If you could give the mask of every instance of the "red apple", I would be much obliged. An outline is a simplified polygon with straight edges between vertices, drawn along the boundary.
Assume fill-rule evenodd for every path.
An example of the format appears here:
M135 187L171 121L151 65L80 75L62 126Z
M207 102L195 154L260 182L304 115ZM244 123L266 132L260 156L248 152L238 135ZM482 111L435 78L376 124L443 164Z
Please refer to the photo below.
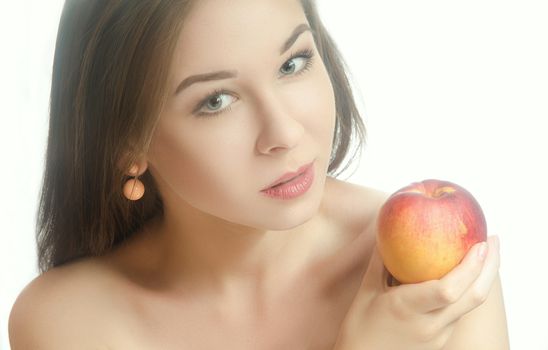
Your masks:
M377 244L385 266L395 279L401 283L417 283L434 279L439 279L459 264L471 247L477 242L486 241L487 237L486 221L480 206L472 194L465 189L451 182L433 179L410 184L393 193L382 206L378 216Z

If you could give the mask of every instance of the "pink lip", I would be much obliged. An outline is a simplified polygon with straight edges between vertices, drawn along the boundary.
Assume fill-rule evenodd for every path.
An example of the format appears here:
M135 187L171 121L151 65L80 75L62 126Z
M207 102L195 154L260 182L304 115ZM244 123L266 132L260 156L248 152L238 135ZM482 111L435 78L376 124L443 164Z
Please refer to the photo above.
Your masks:
M315 174L315 168L313 165L306 168L304 172L293 179L287 182L277 185L274 187L261 191L265 195L273 199L286 200L290 200L295 199L302 196L310 190L314 181Z
M304 173L305 172L313 165L314 161L311 162L300 167L297 171L293 172L289 172L283 175L273 182L273 183L262 190L263 191L267 190L281 183L286 182Z

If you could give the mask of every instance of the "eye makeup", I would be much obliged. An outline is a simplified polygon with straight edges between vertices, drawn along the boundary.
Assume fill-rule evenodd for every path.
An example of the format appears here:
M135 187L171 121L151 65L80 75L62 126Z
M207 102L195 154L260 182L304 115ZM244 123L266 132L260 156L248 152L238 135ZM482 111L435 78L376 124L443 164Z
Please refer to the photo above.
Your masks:
M211 112L204 112L201 110L208 106L209 103L216 99L220 100L222 104L223 99L218 99L225 95L235 99L230 92L224 89L216 89L212 91L207 93L201 100L193 111L192 113L198 117L211 117L216 116L222 113L230 111L231 107L230 105L224 108L215 110ZM297 76L302 74L308 71L312 67L314 54L313 50L307 48L296 52L291 55L289 59L285 61L282 67L286 65L289 62L298 58L302 58L305 60L303 66L293 74L281 74L284 75L288 75Z

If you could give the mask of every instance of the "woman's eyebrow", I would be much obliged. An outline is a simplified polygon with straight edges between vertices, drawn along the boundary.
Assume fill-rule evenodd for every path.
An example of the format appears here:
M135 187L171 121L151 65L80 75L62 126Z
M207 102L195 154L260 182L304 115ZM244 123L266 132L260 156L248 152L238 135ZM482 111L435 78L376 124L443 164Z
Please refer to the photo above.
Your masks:
M201 74L195 75L190 76L184 79L176 88L175 95L179 94L183 90L194 84L199 82L203 82L233 78L235 78L239 75L237 70L225 70L223 71L218 71L210 73ZM289 38L283 44L280 49L280 55L284 54L288 50L289 50L296 41L301 34L307 31L313 32L312 31L308 24L302 23L297 26L293 31Z
M302 23L296 27L291 35L280 49L280 55L284 54L293 45L297 39L303 32L308 31L312 32L311 28L307 25L309 24Z

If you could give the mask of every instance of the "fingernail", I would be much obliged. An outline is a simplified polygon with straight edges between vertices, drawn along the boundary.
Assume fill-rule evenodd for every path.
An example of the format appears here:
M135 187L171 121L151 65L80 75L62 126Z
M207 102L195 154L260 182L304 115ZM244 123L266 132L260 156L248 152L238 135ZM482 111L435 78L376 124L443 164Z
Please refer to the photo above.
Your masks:
M500 239L498 235L496 235L495 238L495 243L497 250L500 250Z
M485 242L481 242L478 251L478 259L481 261L483 261L485 258L487 254L487 243Z

